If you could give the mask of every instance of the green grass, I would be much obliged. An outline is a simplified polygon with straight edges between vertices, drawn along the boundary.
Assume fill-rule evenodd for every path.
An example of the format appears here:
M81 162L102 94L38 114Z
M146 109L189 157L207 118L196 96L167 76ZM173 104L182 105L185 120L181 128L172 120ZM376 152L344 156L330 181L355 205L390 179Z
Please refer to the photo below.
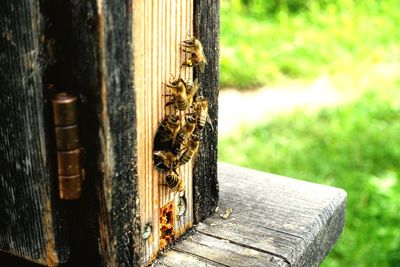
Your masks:
M400 32L397 27L400 23L400 11L397 0L365 0L361 1L347 0L328 1L318 0L279 1L288 5L278 8L265 8L267 3L274 3L278 1L246 0L222 0L221 7L221 87L230 87L243 88L261 86L279 82L286 79L314 79L322 74L333 75L352 72L356 69L363 74L378 64L390 64L400 61ZM251 3L245 6L244 2Z
M302 114L298 112L277 118L270 122L248 129L244 129L233 136L219 140L219 159L223 161L278 174L344 188L348 194L348 203L345 229L340 240L324 262L323 266L400 266L400 89L388 89L383 93L367 93L356 102L334 108L324 109L314 114ZM396 88L400 87L399 81Z
M313 81L322 75L327 76L336 89L361 95L367 90L371 90L354 103L334 108L324 109L314 114L297 112L254 127L245 129L219 141L219 152L220 160L265 171L344 188L348 194L346 225L340 240L324 262L322 266L400 266L400 44L400 8L397 0L241 0L221 0L221 87L246 88L285 83L289 81Z

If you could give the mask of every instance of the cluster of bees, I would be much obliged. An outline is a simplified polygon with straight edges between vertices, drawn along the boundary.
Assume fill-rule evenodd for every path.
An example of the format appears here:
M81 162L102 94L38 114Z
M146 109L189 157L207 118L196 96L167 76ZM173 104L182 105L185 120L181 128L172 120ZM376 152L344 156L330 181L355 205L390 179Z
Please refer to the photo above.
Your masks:
M178 172L179 167L189 162L192 158L196 156L200 145L200 135L208 119L208 101L202 96L197 95L198 89L200 85L197 79L193 81L189 80L183 80L180 76L176 78L171 75L173 79L164 85L172 92L165 96L171 99L166 103L166 107L172 107L170 114L167 114L157 129L154 140L154 146L153 159L155 168L159 171L165 174L163 184L167 186L174 192L179 192L184 190L184 182ZM186 53L186 58L181 67L198 67L203 72L207 62L202 45L198 39L194 37L190 37L180 44L182 51Z

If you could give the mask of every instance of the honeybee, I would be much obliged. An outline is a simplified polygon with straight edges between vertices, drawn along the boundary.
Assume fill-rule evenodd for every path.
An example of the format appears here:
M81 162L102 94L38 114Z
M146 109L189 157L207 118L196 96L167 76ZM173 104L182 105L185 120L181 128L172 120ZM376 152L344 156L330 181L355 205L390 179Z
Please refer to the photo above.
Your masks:
M176 110L178 110L182 111L187 109L192 106L194 96L197 92L199 86L197 78L193 83L189 82L185 82L182 78L178 77L168 84L165 84L167 87L172 89L172 95L166 95L168 96L172 96L173 98L171 101L167 102L166 106L173 105Z
M198 97L197 97L195 102L193 106L194 106L195 113L196 115L197 128L200 132L204 127L205 125L207 120L209 120L208 113L208 102L204 97L200 96Z
M198 151L200 143L200 139L199 136L196 135L192 135L192 137L188 142L188 144L183 153L179 158L179 165L183 165L190 161L190 160Z
M171 147L172 143L176 142L175 141L176 136L180 128L180 121L179 116L175 114L176 115L170 114L172 115L167 115L164 119L160 124L156 132L154 140L154 149L157 150L166 150Z
M189 113L187 114L186 115L186 121L185 125L181 128L177 134L175 142L172 147L172 152L174 155L178 155L178 154L181 150L182 144L183 146L192 135L196 127L196 117L194 113Z
M157 151L153 153L153 159L156 170L157 169L160 171L168 171L175 170L178 166L179 164L177 156L172 153L169 151Z
M185 66L191 67L199 65L201 72L204 72L205 66L207 63L207 59L203 50L203 47L201 43L198 39L194 37L191 37L186 40L184 40L181 44L182 48L182 52L183 51L190 54L190 56L184 61L182 65Z
M174 171L169 171L165 176L165 185L167 185L170 189L171 190L175 192L180 192L184 190L184 182L182 178Z

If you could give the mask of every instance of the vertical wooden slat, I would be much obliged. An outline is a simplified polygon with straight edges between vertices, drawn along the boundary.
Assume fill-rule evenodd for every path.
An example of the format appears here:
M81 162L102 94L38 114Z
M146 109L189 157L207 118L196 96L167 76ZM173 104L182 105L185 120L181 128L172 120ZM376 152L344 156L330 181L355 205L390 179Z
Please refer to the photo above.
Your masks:
M101 139L103 172L104 176L99 192L99 197L104 199L104 216L108 218L106 227L109 234L109 239L104 239L100 241L110 247L110 257L104 265L119 265L123 263L127 265L134 265L139 259L138 252L135 248L134 240L138 239L137 232L140 227L139 222L137 191L136 151L132 148L136 147L136 125L135 94L133 80L134 75L132 63L133 58L132 47L132 29L127 26L132 24L132 1L98 0L98 7L99 21L104 20L104 40L99 39L99 52L104 49L104 57L99 57L99 65L105 68L99 68L100 80L103 75L107 86L100 97L106 101L101 102L101 114L102 135ZM101 28L99 28L99 38L101 38ZM103 41L104 47L100 46Z
M194 217L196 223L208 217L215 209L217 205L218 199L217 162L217 148L218 136L217 131L218 127L217 123L218 107L219 79L219 34L220 22L219 20L220 0L199 0L194 2L194 35L198 37L203 45L204 51L207 56L208 60L204 73L195 70L195 77L198 78L202 85L199 93L208 99L209 103L209 114L213 127L206 127L201 135L202 141L200 148L200 152L194 170L193 178L194 186Z
M73 13L71 25L72 29L73 85L77 89L82 100L82 140L86 153L85 163L87 176L81 201L80 212L82 222L80 226L81 242L76 244L75 264L82 266L136 266L141 257L140 232L139 195L137 189L137 165L136 146L137 126L135 104L135 93L133 81L133 60L132 45L135 37L132 33L132 18L135 11L131 1L97 0L84 1L70 0ZM88 253L94 249L98 253Z
M40 1L1 1L0 6L0 111L0 163L1 167L0 178L0 250L38 263L53 266L68 259L69 251L69 244L62 240L60 234L65 231L65 224L58 220L65 214L57 211L60 204L56 197L56 181L53 175L48 131L49 116L45 114L46 110L44 89L42 84L43 62L43 18L41 12ZM1 262L7 266L7 262Z

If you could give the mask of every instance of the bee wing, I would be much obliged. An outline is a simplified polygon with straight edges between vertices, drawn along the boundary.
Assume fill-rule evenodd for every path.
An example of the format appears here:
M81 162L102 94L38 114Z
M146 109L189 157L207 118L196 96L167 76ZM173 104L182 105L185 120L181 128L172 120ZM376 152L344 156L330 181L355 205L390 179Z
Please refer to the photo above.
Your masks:
M191 158L192 164L192 166L196 163L198 155L199 155L199 152L201 144L200 140L198 140L197 147L195 146L196 147L196 151L194 153ZM200 137L196 135L197 139L198 138Z
M174 145L176 140L177 134L178 134L181 127L178 127L173 134L172 143L172 147Z
M185 185L184 180L181 180L180 184L179 182L178 185L177 190L175 190L179 192L184 191L184 187Z
M167 167L164 163L165 157L164 153L161 151L155 151L153 154L153 160L155 168L161 171L165 171L167 168Z
M205 51L202 51L202 55L203 59L202 62L203 60L204 64L207 64L208 63L207 58L204 52Z
M194 97L192 96L196 95L197 92L200 85L200 83L198 83L198 78L196 78L194 82L190 92L189 93L189 97Z
M203 61L202 60L199 64L200 68L200 71L203 73L205 69L205 64L207 64Z
M208 123L209 123L212 130L213 132L214 130L214 128L210 117L207 113L207 115L206 119Z

